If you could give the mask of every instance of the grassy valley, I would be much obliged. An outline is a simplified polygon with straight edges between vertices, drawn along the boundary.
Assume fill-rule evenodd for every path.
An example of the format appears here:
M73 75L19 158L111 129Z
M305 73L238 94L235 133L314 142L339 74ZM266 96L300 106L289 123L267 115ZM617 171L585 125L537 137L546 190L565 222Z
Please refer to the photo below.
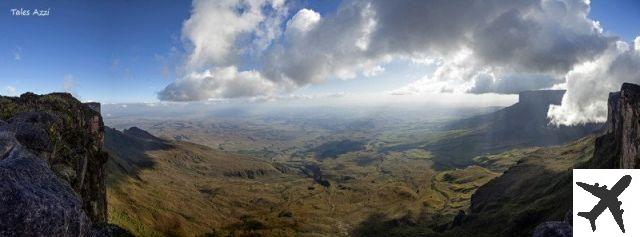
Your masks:
M110 220L141 236L198 236L207 234L223 236L345 236L358 235L356 229L369 219L377 216L387 220L406 218L417 220L428 218L434 226L446 224L461 210L466 210L474 190L499 174L479 166L445 171L433 170L433 155L428 151L405 142L416 138L397 137L406 126L417 126L413 123L390 126L383 125L369 130L351 130L347 124L338 130L316 127L317 131L299 130L291 134L306 134L292 139L300 141L268 139L267 150L259 139L236 150L218 149L175 139L150 137L148 133L134 127L123 131L107 128L106 145L114 157L107 165L110 171L108 196L110 203ZM434 131L434 135L420 137L425 141L447 136ZM252 127L236 129L235 133L257 133ZM429 129L436 124L424 124L423 130ZM161 126L145 124L153 129ZM279 148L278 144L290 144ZM263 134L276 133L269 130Z
M470 231L495 221L520 221L532 225L559 215L548 211L552 202L536 204L535 200L516 201L513 206L534 202L534 206L514 210L491 203L494 197L487 190L515 189L502 195L519 195L534 176L541 175L540 182L548 182L550 178L562 180L562 173L574 165L576 158L590 156L593 139L584 139L566 146L540 148L535 145L560 144L564 141L586 135L600 125L571 128L547 128L543 120L519 124L512 122L526 110L519 104L501 110L463 120L455 120L456 116L410 116L325 114L316 116L276 115L249 116L233 119L221 117L181 120L147 119L136 120L138 128L127 128L133 121L129 119L114 119L108 123L121 130L107 129L105 145L114 158L109 161L109 183L110 221L124 227L139 236L416 236L478 234ZM498 136L505 131L519 128L534 128L512 137ZM482 233L502 234L500 223ZM545 140L556 133L571 134L557 141ZM546 214L532 218L527 211ZM532 226L520 226L526 231ZM539 197L536 192L530 198ZM486 139L490 134L495 139ZM512 196L503 196L514 201Z
M397 223L381 228L369 236L530 236L533 229L541 222L563 220L567 212L571 210L571 203L563 200L572 200L571 181L571 168L580 167L592 159L593 155L596 136L592 135L564 145L546 148L518 149L487 157L479 158L481 166L497 171L504 170L503 174L488 182L474 192L471 198L471 203L465 213L458 216L446 226L441 226L438 232L430 232L434 229L431 223L425 221L414 223ZM511 163L510 168L504 169L504 163Z

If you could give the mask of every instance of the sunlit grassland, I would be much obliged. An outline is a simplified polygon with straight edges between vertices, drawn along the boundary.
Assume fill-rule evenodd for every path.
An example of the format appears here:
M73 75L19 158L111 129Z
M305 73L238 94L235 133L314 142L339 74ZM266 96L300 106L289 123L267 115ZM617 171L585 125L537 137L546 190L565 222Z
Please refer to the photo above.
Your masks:
M173 235L178 236L195 236L209 234L240 236L254 234L273 236L347 236L364 221L372 215L381 214L390 219L407 217L418 218L423 215L438 215L438 223L449 221L458 210L467 210L469 201L469 194L473 189L492 178L496 174L479 167L453 171L449 173L435 172L432 168L431 154L423 149L415 148L399 151L381 152L368 142L364 150L348 152L320 162L312 159L305 162L317 164L331 185L327 187L320 185L297 171L295 163L282 165L291 169L276 170L272 164L222 151L188 143L177 143L175 149L147 152L156 165L140 171L134 175L125 173L114 164L110 164L110 169L119 171L109 175L118 180L109 186L110 220L123 226L139 236ZM233 175L259 170L265 172L253 178Z

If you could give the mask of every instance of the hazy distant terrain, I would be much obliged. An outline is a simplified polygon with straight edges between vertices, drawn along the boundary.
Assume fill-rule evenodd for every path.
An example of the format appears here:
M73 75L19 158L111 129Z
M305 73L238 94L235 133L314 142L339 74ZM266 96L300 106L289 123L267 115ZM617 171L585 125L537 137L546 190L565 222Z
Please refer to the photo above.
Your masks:
M452 111L430 117L375 114L320 115L303 117L289 114L248 118L218 118L175 120L136 119L136 125L163 139L149 138L147 134L135 128L122 131L106 129L106 148L116 154L107 167L112 170L109 193L111 220L141 235L167 234L206 233L261 233L269 235L307 235L348 236L364 221L372 217L421 219L427 217L434 226L447 223L460 210L467 209L472 192L499 173L478 166L452 171L434 171L431 152L420 148L392 149L388 148L416 142L429 143L451 135L453 132L440 130L453 116ZM130 125L129 119L106 121L109 125L122 128ZM479 113L485 109L465 111L469 115ZM164 225L174 225L167 229Z
M481 114L496 110L496 108L457 108L453 109L439 108L415 108L411 109L322 107L284 109L265 112L261 112L257 109L238 109L231 111L224 109L214 109L196 116L190 113L186 116L178 116L174 112L166 111L161 108L150 108L144 105L137 105L142 109L147 109L148 116L126 115L121 108L105 108L105 114L113 114L105 120L106 125L122 130L130 127L137 126L157 136L170 140L187 141L208 146L217 149L252 155L270 160L306 159L318 151L317 147L328 149L327 144L338 141L350 141L366 147L375 147L381 149L414 142L422 144L434 141L452 133L444 129L448 123L458 118ZM137 107L128 106L127 110L138 111Z
M539 150L536 146L559 145L595 132L600 125L563 128L549 126L544 113L553 100L544 99L526 104L521 103L505 108L430 109L428 113L421 110L314 108L260 112L254 110L210 111L201 116L169 119L154 118L154 112L145 118L121 115L108 117L106 123L117 129L107 129L105 145L116 157L110 161L109 197L111 221L143 236L166 235L189 236L207 234L239 236L255 234L270 236L391 236L406 233L437 234L448 228L459 213L470 211L470 199L476 190L521 160ZM507 131L520 131L516 135L502 136Z
M432 163L428 152L413 149L401 152L378 153L374 150L352 151L322 160L300 159L283 162L269 162L185 142L163 141L158 145L149 144L154 142L130 135L129 129L123 133L115 130L108 130L106 144L109 151L122 150L117 141L125 141L121 144L147 144L138 147L153 147L136 160L127 159L128 154L117 154L109 163L110 176L109 197L111 221L127 228L137 234L146 236L161 235L184 235L212 233L255 233L296 236L318 234L330 236L346 236L363 221L373 215L381 215L385 218L423 218L425 214L435 223L445 224L458 210L466 208L472 191L498 174L480 167L450 172L436 172L431 169ZM129 154L141 154L133 151Z
M0 52L0 236L195 237L571 237L574 217L589 220L595 232L596 213L605 202L624 233L619 214L627 207L607 196L589 213L572 209L572 168L629 169L640 167L640 0L611 1L571 0L245 0L111 1L48 0L0 1L2 31ZM594 185L601 194L605 186Z

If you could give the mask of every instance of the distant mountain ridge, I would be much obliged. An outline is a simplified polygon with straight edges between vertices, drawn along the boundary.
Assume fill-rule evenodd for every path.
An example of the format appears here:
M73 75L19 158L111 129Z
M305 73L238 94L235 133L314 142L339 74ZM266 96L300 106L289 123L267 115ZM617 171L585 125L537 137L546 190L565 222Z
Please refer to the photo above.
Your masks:
M455 121L447 125L445 129L454 130L466 130L461 135L443 139L433 144L428 145L427 149L434 152L436 163L445 167L463 167L473 163L472 158L476 156L496 153L515 148L538 146L549 146L563 144L596 132L602 128L602 124L595 123L573 126L558 126L552 125L547 117L547 112L550 105L560 105L565 90L541 90L539 91L527 91L519 93L519 102L513 105L491 113ZM455 153L449 152L453 150L457 151Z

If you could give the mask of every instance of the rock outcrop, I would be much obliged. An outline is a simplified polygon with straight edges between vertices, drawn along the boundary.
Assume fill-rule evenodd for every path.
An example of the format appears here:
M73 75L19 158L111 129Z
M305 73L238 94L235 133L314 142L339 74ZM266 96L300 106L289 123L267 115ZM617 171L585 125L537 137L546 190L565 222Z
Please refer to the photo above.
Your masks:
M586 164L584 168L640 168L640 86L635 84L625 83L622 86L621 91L610 93L608 103L608 117L606 125L606 133L596 140L594 156L590 162Z
M107 222L107 209L104 165L108 158L108 154L102 150L104 133L104 127L101 115L94 105L90 106L83 104L67 93L57 93L39 96L29 92L18 97L0 97L0 236L26 235L31 236L87 236L102 232L91 225Z
M13 132L9 132L4 129L0 129L0 146L2 150L0 164L0 236L76 236L88 232L91 227L89 219L82 209L82 205L70 185L55 176L44 159L35 155L18 142Z
M569 237L573 236L572 225L572 211L568 211L565 216L565 220L561 221L551 221L545 222L537 226L533 231L532 237Z

